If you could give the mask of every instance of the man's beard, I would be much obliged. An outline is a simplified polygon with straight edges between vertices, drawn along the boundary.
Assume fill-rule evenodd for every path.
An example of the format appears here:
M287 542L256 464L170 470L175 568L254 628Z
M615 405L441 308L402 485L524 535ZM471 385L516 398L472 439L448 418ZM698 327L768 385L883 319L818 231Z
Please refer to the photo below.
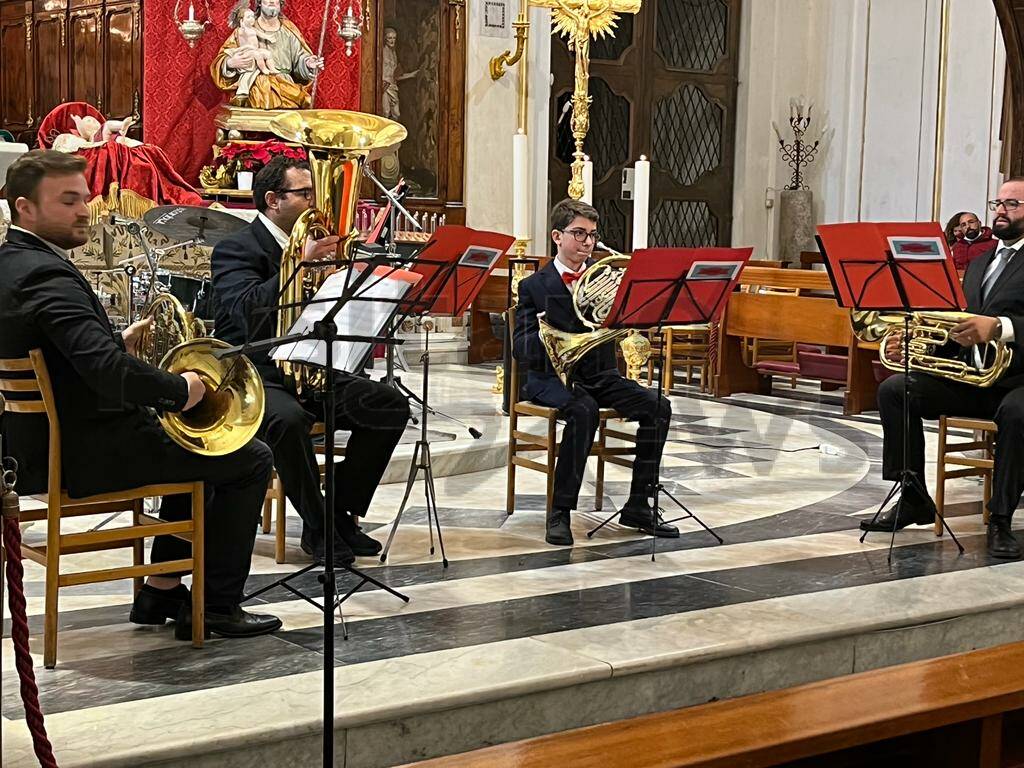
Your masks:
M980 230L972 229L966 230L964 235L965 239L972 241L976 239L980 234Z
M260 8L260 15L265 18L272 19L279 17L279 9L273 8Z
M1003 219L994 220L991 228L993 235L1005 242L1012 242L1017 240L1024 236L1024 219L1015 221Z

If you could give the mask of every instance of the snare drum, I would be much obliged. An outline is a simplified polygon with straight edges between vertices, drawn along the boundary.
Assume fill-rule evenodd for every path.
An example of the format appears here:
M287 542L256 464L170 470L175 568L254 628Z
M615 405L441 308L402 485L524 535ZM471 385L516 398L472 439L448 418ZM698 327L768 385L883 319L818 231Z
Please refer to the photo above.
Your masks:
M212 319L212 291L210 278L199 278L171 273L165 270L157 270L157 279L166 286L171 294L180 301L185 308L193 313L197 318L205 320Z

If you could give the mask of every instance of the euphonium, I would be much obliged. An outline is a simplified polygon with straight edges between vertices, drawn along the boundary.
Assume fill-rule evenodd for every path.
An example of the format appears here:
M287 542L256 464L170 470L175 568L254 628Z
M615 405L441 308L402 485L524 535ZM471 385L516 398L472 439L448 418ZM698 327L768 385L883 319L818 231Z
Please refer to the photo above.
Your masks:
M567 384L572 369L586 354L601 345L621 338L624 356L630 369L637 369L645 363L651 352L649 341L633 329L609 329L601 327L607 319L630 257L602 246L613 254L598 261L587 268L573 287L573 307L582 323L593 330L586 332L572 333L556 329L539 316L539 336L553 366L562 381Z
M982 387L988 387L1000 379L1009 367L1013 351L1003 342L994 341L987 344L992 350L982 355L983 366L979 367L959 359L952 359L935 355L936 350L949 343L952 328L974 316L966 312L921 311L911 313L909 321L908 369ZM855 335L864 342L880 342L879 361L889 370L902 372L905 367L899 356L891 357L886 354L891 338L904 331L905 317L904 313L882 313L875 311L853 311L850 316Z
M215 456L231 453L248 443L256 434L264 416L265 395L261 378L248 358L240 356L221 359L213 355L215 351L230 346L224 341L207 337L204 324L185 309L177 298L168 293L157 293L143 313L143 319L152 319L152 324L141 336L138 343L138 358L175 375L191 370L199 375L207 389L202 401L187 412L161 414L158 418L168 436L186 450L202 455Z
M354 224L363 164L394 148L405 139L408 131L399 123L374 115L342 110L294 110L273 119L269 128L279 137L306 147L312 178L315 205L300 216L291 231L288 244L282 253L279 288L282 307L278 311L277 336L285 336L301 314L302 304L313 296L332 270L328 269L307 269L295 276L296 271L302 269L307 240L336 235L340 238L337 260L348 261L359 234ZM317 385L319 370L282 361L278 363L286 376L293 378L298 391Z

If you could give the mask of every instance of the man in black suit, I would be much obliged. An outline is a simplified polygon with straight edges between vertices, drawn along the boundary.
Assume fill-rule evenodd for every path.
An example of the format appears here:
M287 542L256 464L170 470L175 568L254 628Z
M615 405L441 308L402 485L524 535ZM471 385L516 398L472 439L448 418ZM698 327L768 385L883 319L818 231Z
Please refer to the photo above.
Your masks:
M313 187L308 163L279 156L260 170L253 182L253 199L259 214L252 224L217 244L212 259L216 335L233 345L271 338L277 334L277 311L282 254L296 220L313 205ZM378 555L382 545L361 531L356 518L366 515L373 496L410 416L407 400L389 386L360 377L339 373L336 388L336 422L339 429L351 431L343 462L335 464L335 564L348 566L356 556ZM325 548L323 529L324 500L318 467L309 433L312 423L323 418L323 402L308 393L298 396L293 382L285 377L265 352L250 356L264 380L267 408L259 436L269 444L286 496L303 519L302 549L322 564ZM332 236L306 244L306 259L333 258L340 238Z
M85 278L69 261L67 251L87 241L89 188L84 177L84 159L54 151L34 151L21 156L8 170L5 189L14 223L0 252L0 358L24 358L32 349L41 348L51 377L62 434L63 484L72 498L159 483L204 480L206 491L206 628L226 637L252 636L273 631L282 625L278 618L247 613L239 604L249 570L256 529L272 465L269 448L255 440L233 454L216 457L201 456L184 450L168 438L150 409L185 412L200 402L205 392L203 382L192 371L178 376L155 368L133 357L142 323L116 334ZM7 444L19 464L19 492L30 494L47 491L48 430L43 416L11 412L2 423ZM142 624L164 624L168 618L177 621L176 637L190 638L190 593L175 575L151 577L135 599L130 620ZM154 540L152 562L162 562L189 557L188 543L165 535ZM169 520L185 519L191 514L187 497L165 498L160 515Z
M1006 181L988 207L994 212L992 232L999 241L994 251L969 262L963 283L968 312L977 315L954 328L952 336L957 345L944 353L966 355L972 360L983 353L974 347L996 339L1008 343L1013 351L1011 367L992 387L982 388L936 376L913 373L910 378L908 469L914 472L922 490L907 490L897 524L894 505L882 513L874 523L862 521L863 530L888 531L911 524L933 523L936 510L924 483L925 450L922 419L935 419L942 415L994 419L998 426L987 548L992 557L1013 559L1021 556L1021 548L1011 532L1011 519L1024 491L1024 348L1017 341L1024 338L1024 256L1018 253L1024 241L1024 177ZM878 401L884 433L883 456L883 478L895 481L903 468L904 384L902 374L889 377L879 388ZM897 355L900 339L892 341Z
M598 425L599 407L612 407L627 419L639 421L637 452L629 497L620 514L619 523L651 533L652 511L648 500L656 480L672 411L667 399L619 374L614 346L606 343L587 353L574 368L567 387L558 376L539 337L539 316L556 329L574 333L587 331L573 307L572 286L582 274L599 239L597 210L585 203L567 198L556 205L551 212L552 239L557 248L557 255L547 266L519 283L514 332L514 355L527 370L523 396L538 404L558 408L560 417L565 423L556 463L553 508L546 525L546 542L557 545L571 545L570 513L576 506L586 464ZM663 522L659 516L654 532L661 537L678 537L678 529Z

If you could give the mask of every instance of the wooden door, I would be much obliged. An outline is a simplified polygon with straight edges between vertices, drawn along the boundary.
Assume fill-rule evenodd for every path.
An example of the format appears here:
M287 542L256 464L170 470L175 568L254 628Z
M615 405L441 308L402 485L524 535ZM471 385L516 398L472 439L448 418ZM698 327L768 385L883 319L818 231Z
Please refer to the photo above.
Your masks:
M17 140L24 140L36 116L33 112L32 20L30 4L24 2L0 3L0 127L12 132Z
M129 134L138 137L141 128L142 51L141 20L142 10L138 1L129 3L108 4L104 10L103 34L104 52L105 115L110 119L123 119L131 115L136 121Z
M69 21L69 76L68 83L69 101L79 101L88 103L97 107L102 114L104 108L102 88L103 82L102 53L102 8L94 7L71 11Z
M33 20L34 27L33 36L35 107L37 121L41 120L56 106L68 100L67 80L68 76L67 37L67 17L64 11L36 13Z
M602 217L601 228L606 244L625 251L632 243L632 201L621 199L622 169L632 166L642 154L652 162L650 228L650 246L704 246L729 244L731 238L736 88L741 0L646 0L639 15L622 15L615 36L592 41L590 70L591 126L584 149L594 162L594 203ZM552 92L552 156L550 170L553 202L566 195L573 147L568 110L573 86L573 60L563 40L552 46L552 70L555 82Z

